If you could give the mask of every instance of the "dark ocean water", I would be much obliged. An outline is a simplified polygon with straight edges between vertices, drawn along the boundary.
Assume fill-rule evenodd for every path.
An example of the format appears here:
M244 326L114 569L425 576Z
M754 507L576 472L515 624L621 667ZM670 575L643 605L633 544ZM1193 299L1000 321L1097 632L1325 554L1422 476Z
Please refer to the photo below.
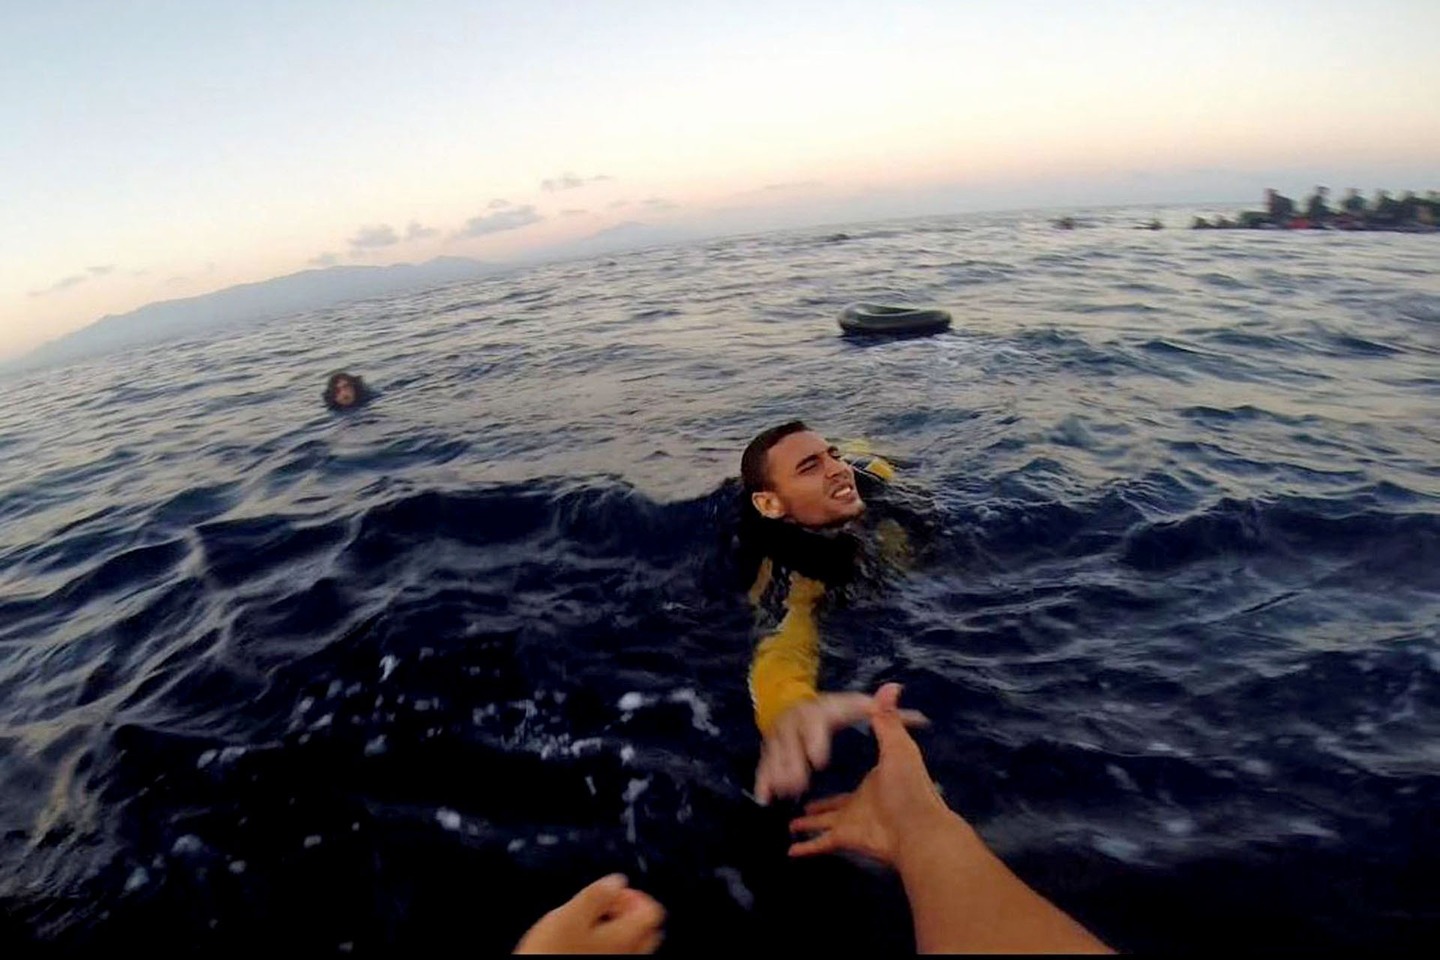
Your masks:
M925 562L867 590L824 622L826 686L867 689L894 678L935 722L920 742L945 793L1022 876L1120 948L1220 949L1414 948L1440 934L1440 239L1427 236L1134 231L1132 213L1100 213L1093 228L1058 233L1040 215L949 218L741 238L569 264L265 323L233 336L171 346L0 383L0 939L99 948L506 949L537 915L601 872L620 868L669 907L671 948L908 948L908 920L894 879L842 860L787 862L783 810L760 810L746 797L758 748L743 680L756 629L729 558L739 448L761 427L801 415L833 437L865 438L904 465L902 490L934 520ZM840 338L833 317L850 300L938 302L957 316L951 334L869 346ZM324 373L343 364L364 373L383 394L358 415L331 416L318 401ZM851 786L874 757L865 735L845 733L824 788Z

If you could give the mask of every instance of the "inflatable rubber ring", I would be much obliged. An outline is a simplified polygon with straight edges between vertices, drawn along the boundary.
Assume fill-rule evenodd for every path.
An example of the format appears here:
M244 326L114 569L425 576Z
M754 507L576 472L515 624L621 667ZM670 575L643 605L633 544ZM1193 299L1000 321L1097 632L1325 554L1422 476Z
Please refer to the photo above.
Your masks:
M921 335L939 333L949 329L952 316L946 311L939 309L857 303L844 307L839 318L839 325L846 334L864 336Z

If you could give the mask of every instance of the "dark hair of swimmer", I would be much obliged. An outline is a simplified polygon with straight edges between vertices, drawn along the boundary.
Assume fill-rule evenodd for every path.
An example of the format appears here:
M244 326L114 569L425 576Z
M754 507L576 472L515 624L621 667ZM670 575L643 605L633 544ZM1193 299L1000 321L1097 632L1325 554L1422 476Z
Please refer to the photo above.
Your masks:
M742 454L741 467L741 478L747 493L755 493L769 488L768 463L768 453L779 441L792 434L808 431L810 429L803 421L794 420L762 432L749 443Z
M748 445L742 456L741 472L748 499L759 515L766 519L787 521L809 529L819 529L839 526L859 516L865 509L865 504L856 486L855 470L841 457L839 450L801 421L791 421L763 432Z
M322 395L325 403L331 410L341 410L353 408L363 404L370 398L370 394L362 378L344 371L335 371L328 376L327 385Z
M762 561L768 558L780 567L830 585L841 585L853 577L860 542L851 534L825 535L859 516L867 507L857 487L859 473L838 457L838 450L798 419L767 429L750 442L740 458L743 490L739 535L739 578L747 588L754 582Z

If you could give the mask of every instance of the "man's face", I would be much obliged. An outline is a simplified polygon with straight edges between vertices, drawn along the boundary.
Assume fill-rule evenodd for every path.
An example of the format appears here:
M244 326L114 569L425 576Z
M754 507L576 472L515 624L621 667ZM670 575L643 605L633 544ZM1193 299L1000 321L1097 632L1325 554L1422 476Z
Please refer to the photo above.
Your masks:
M352 406L357 400L354 382L348 378L340 378L335 384L333 396L336 404L340 406Z
M827 527L843 523L860 515L866 507L856 488L853 468L838 458L838 451L819 435L811 431L803 431L785 436L769 450L767 458L768 489L752 494L752 502L761 514L772 519L788 519L807 527Z

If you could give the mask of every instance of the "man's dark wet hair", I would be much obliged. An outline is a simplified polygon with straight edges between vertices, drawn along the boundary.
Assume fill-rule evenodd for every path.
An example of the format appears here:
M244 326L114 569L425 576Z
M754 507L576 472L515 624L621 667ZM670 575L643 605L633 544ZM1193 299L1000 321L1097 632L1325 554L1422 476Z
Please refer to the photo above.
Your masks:
M803 421L794 420L763 431L749 443L742 454L741 467L741 478L746 493L755 493L769 488L767 461L769 451L782 439L793 434L806 431L810 429Z
M327 406L333 410L346 409L338 404L335 399L337 386L343 381L349 381L353 387L356 399L349 407L357 407L366 402L370 397L370 392L361 377L343 370L338 370L330 373L327 378L327 384L322 396Z

